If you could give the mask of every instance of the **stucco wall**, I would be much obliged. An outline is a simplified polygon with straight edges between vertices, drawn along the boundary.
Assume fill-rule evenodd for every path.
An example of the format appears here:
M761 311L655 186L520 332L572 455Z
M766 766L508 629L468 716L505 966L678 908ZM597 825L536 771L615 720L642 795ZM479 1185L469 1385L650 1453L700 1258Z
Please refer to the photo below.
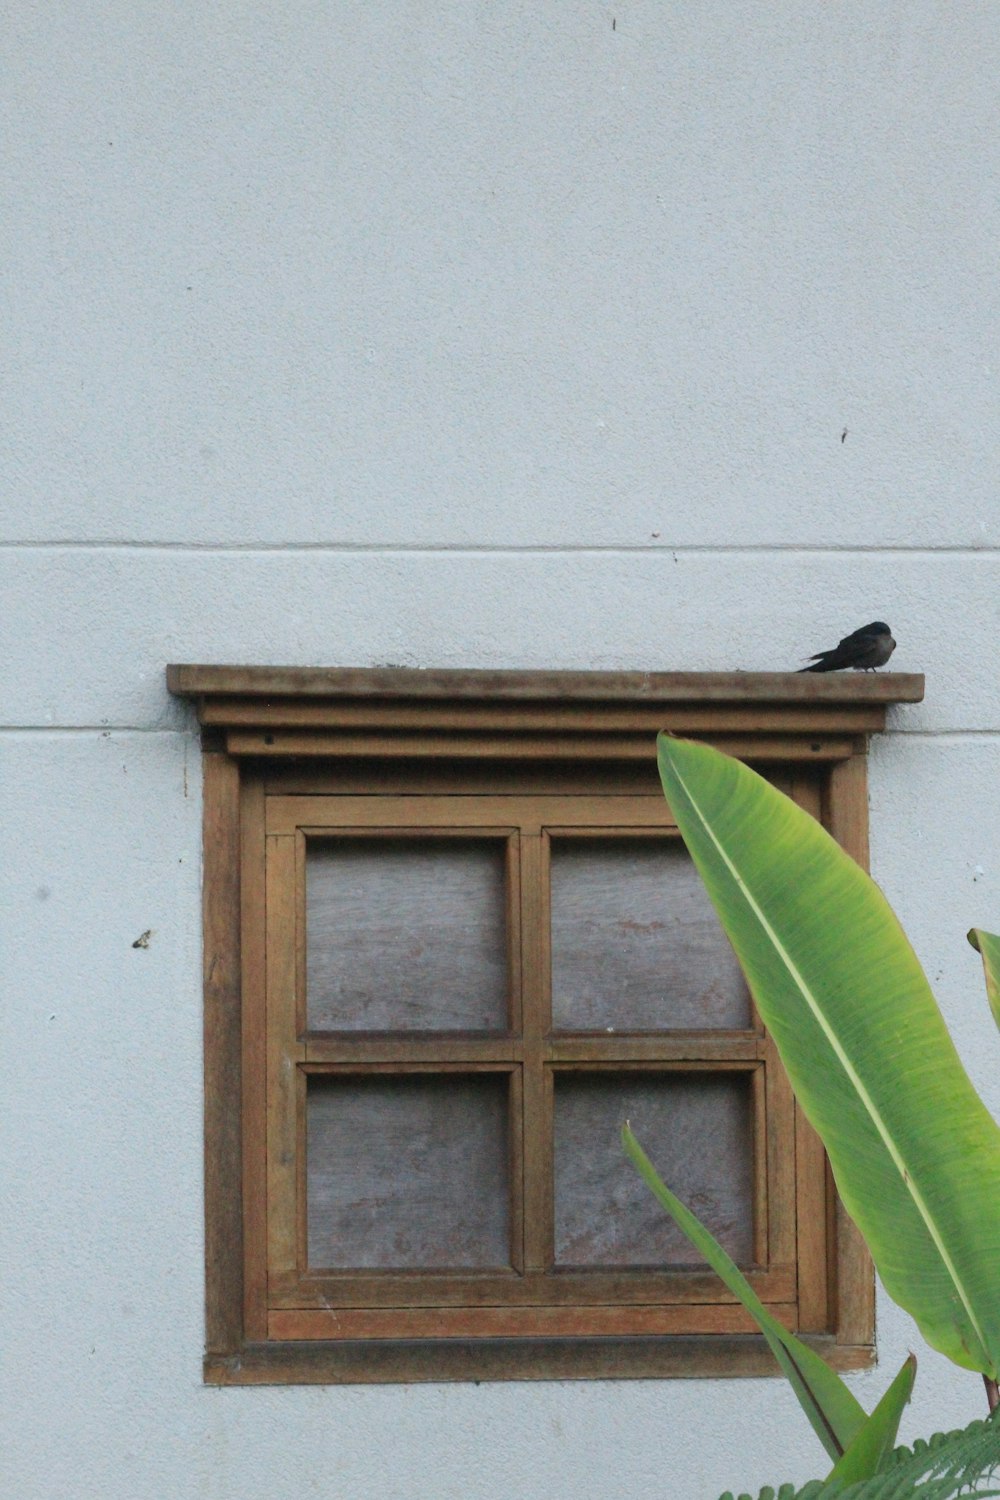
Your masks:
M872 753L873 866L923 956L973 1077L1000 1111L999 1052L966 927L1000 925L1000 770L997 200L1000 11L975 1L850 0L834 5L699 0L560 4L384 3L14 3L6 28L4 253L12 269L1 374L5 463L2 669L4 1034L3 1491L14 1500L300 1500L604 1500L623 1495L691 1500L823 1472L822 1453L778 1381L214 1390L202 1388L200 767L194 724L164 688L164 662L783 669L871 617L888 618L900 643L893 666L927 672L927 703L898 713ZM906 1436L964 1422L983 1409L981 1386L923 1348L907 1317L879 1298L880 1369L854 1382L869 1405L911 1347L921 1360Z

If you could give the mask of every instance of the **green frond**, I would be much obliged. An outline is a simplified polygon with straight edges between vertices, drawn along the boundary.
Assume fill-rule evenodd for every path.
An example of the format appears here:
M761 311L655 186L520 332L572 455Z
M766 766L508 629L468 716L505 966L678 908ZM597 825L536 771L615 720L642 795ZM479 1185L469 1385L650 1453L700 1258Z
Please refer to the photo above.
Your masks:
M917 1440L912 1447L895 1448L883 1472L870 1479L845 1487L835 1482L811 1481L797 1490L792 1484L762 1488L756 1500L953 1500L965 1496L986 1500L1000 1495L1000 1488L995 1487L1000 1475L1000 1420L993 1418L972 1422L967 1428L933 1435L929 1440ZM750 1494L727 1491L719 1500L755 1500Z

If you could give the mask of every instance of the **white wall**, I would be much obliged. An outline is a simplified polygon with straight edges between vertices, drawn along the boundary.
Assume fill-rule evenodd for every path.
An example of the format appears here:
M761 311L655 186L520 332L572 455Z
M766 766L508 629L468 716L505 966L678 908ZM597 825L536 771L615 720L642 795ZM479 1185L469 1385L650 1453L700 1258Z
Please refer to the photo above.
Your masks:
M1 411L6 458L2 720L5 1160L3 1491L18 1500L282 1500L313 1495L361 1500L605 1500L623 1494L691 1500L823 1472L822 1456L783 1385L770 1381L210 1390L201 1385L200 770L196 730L163 686L165 661L783 669L871 617L887 617L901 642L893 666L928 672L926 705L899 712L872 754L874 868L915 939L975 1079L999 1110L998 1049L966 927L1000 924L1000 770L997 209L999 10L972 0L844 0L836 6L708 0L267 3L14 3L6 27L4 252L10 266ZM906 1435L964 1422L984 1409L980 1385L923 1348L908 1318L879 1300L880 1369L855 1381L870 1405L910 1347L922 1365Z

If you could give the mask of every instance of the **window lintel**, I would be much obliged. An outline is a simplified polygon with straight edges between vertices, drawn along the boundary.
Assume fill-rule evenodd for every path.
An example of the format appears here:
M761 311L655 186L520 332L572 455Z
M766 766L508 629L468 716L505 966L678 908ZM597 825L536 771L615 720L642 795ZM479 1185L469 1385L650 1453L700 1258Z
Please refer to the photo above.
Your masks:
M922 701L925 681L921 674L575 671L171 665L166 672L171 692L195 701L200 723L220 736L229 755L278 758L287 756L449 758L633 761L652 756L652 737L660 730L706 739L735 754L761 760L843 760L864 750L868 735L884 729L889 705Z

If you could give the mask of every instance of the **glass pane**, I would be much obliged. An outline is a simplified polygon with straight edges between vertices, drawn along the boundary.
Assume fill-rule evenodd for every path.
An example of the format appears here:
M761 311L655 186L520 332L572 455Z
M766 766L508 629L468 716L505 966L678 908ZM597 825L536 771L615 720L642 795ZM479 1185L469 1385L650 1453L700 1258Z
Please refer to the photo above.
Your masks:
M554 1027L573 1030L649 1030L747 1027L750 1021L749 993L731 948L688 853L680 842L646 839L553 839L551 850L552 993Z
M621 1152L620 1130L626 1118L665 1183L697 1214L738 1263L752 1262L752 1128L749 1078L743 1074L626 1074L608 1075L556 1073L555 1086L555 1248L557 1265L614 1266L701 1264L696 1253Z
M307 1024L311 1030L506 1030L507 987L504 843L500 841L416 838L412 839L354 839L310 841L307 854Z
M448 1075L310 1078L307 1097L307 1190L308 1260L314 1268L474 1268L509 1266L509 1179L507 1129L508 1076L504 1074Z

